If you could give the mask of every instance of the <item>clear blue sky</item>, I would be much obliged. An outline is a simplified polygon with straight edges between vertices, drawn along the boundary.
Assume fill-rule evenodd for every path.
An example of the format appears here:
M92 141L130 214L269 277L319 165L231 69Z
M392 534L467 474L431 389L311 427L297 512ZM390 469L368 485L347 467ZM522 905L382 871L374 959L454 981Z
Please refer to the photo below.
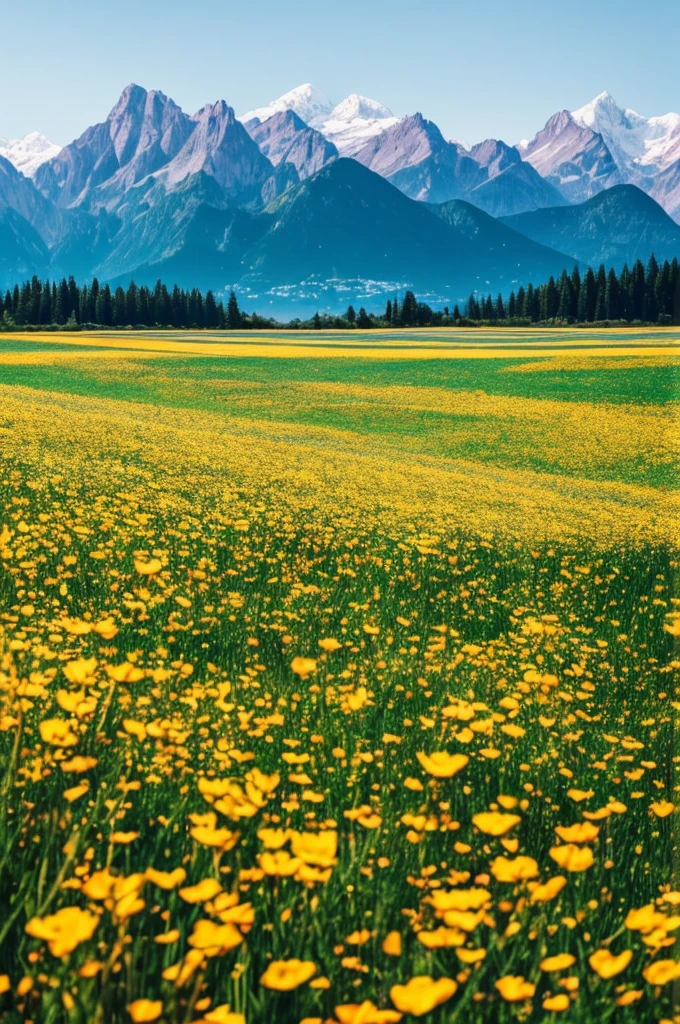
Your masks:
M294 2L211 0L112 0L101 4L87 0L69 0L64 6L51 0L27 0L5 5L2 16L3 45L0 60L0 135L17 136L37 128L62 145L78 135L90 124L104 119L125 85L132 81L170 94L187 112L224 97L239 113L263 103L302 82L311 81L336 101L354 91L382 101L399 114L421 111L450 135L474 142L493 135L512 143L537 131L551 114L562 108L575 109L606 88L620 103L648 115L680 110L680 78L678 74L679 0L572 1L562 4L542 0L488 1L484 4L422 0L418 5L399 0L347 0L343 5L306 0Z

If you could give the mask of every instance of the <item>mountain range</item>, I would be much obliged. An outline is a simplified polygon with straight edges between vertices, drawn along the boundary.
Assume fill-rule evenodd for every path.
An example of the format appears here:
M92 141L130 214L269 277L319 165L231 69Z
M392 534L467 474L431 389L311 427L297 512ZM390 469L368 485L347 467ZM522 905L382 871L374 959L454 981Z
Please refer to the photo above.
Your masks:
M223 291L236 286L246 302L272 311L331 309L346 301L373 303L409 286L434 302L460 302L472 291L508 291L515 284L539 281L575 264L621 266L626 262L680 256L680 114L648 118L619 107L606 92L579 110L557 112L536 135L515 145L491 138L469 147L449 138L420 113L398 118L381 103L353 94L336 105L309 83L240 116L222 99L189 115L160 91L128 85L107 117L61 149L36 132L19 141L0 138L0 288L30 274L96 276L112 282L157 280Z

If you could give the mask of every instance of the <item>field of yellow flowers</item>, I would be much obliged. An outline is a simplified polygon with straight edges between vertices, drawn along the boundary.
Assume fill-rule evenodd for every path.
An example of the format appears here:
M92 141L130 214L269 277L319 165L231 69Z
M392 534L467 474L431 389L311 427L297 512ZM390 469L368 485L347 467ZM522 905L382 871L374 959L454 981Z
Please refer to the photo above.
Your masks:
M297 354L152 351L79 338L78 350L37 339L0 341L0 1021L10 1024L332 1024L507 1024L511 1021L632 1024L678 1020L680 889L677 821L680 599L678 588L677 355L660 352L513 354L477 359Z

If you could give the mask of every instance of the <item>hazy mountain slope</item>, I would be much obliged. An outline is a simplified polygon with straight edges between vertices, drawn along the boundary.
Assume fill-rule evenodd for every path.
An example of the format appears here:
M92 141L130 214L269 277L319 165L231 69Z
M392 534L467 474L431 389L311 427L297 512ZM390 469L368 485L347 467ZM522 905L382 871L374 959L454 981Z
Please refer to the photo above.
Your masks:
M680 228L657 203L637 187L630 185L618 185L579 205L534 211L503 219L503 223L547 246L569 252L584 263L596 266L602 263L619 267L626 263L630 264L638 258L646 262L653 252L659 260L680 256Z
M520 238L477 210L478 228L473 233L435 214L428 205L412 201L379 176L352 160L340 159L285 195L267 210L274 220L270 229L245 255L246 282L293 284L309 279L355 278L386 282L407 282L416 289L470 289L492 281L499 288L516 280L561 271L567 258Z
M27 220L14 210L0 206L0 289L7 289L35 274L43 278L46 274L50 258L48 250L40 236Z

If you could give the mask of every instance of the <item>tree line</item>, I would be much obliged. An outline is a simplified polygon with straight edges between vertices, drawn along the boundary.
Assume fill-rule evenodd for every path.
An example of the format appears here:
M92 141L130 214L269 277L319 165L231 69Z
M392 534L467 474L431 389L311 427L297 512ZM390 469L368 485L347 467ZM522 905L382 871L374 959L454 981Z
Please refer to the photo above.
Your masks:
M199 289L185 290L175 286L170 290L159 280L153 289L131 283L126 290L119 286L112 290L108 284L101 285L96 278L89 284L78 285L73 277L56 282L42 281L35 277L7 291L3 299L0 293L0 325L7 329L14 327L62 327L75 330L87 327L148 327L234 329L243 324L235 293L231 291L226 304L209 290L204 294Z
M655 325L680 323L680 269L677 258L659 264L653 255L645 267L639 259L631 268L624 266L620 273L604 267L581 274L578 267L540 285L530 284L496 296L473 293L465 304L435 309L417 299L411 290L387 300L384 312L376 314L350 305L342 316L317 313L307 320L295 319L285 322L241 312L234 290L229 293L226 303L210 290L168 288L159 280L153 288L132 283L125 289L98 283L97 279L79 286L72 276L59 282L41 281L36 277L0 295L0 328L62 328L66 329L146 327L186 329L269 329L277 327L312 330L333 329L446 326L513 326L641 323Z
M506 300L500 293L496 298L471 295L466 306L465 315L468 320L490 322L524 320L530 323L546 323L557 322L571 324L605 322L639 322L649 324L671 324L680 322L680 270L677 257L660 265L652 254L646 267L639 259L630 269L626 264L620 273L601 265L597 271L589 267L582 276L577 266L570 274L565 270L557 280L551 276L547 283L535 288L532 284L511 292Z

